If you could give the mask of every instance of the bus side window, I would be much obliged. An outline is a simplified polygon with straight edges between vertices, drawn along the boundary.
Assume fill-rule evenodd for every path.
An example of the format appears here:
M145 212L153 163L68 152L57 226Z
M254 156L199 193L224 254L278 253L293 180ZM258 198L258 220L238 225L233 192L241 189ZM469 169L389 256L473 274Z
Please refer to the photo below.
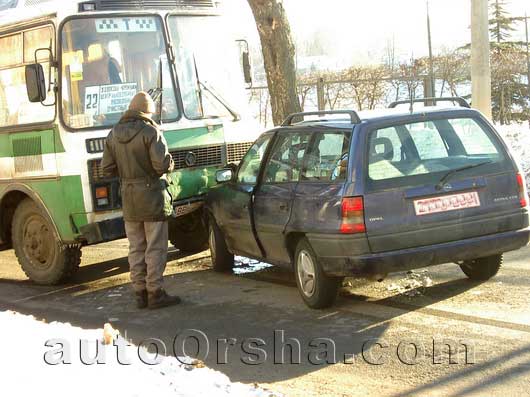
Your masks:
M54 107L46 107L38 103L30 103L27 95L25 77L25 66L35 62L35 50L39 48L49 48L51 41L54 50L52 28L48 25L15 33L0 38L0 81L0 127L4 127L49 121L53 120L55 113ZM49 51L40 51L37 55L44 69L46 80L48 80L49 70ZM48 87L50 81L46 81Z

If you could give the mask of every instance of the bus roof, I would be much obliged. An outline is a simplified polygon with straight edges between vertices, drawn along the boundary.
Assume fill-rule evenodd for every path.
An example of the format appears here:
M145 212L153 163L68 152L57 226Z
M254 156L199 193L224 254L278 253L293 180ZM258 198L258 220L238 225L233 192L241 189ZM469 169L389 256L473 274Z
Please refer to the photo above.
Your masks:
M0 2L0 32L4 26L10 26L18 23L29 22L37 18L54 15L61 17L92 12L141 11L173 11L187 13L193 13L199 11L216 11L220 3L220 0L93 0L85 1L79 0L75 1L65 0L12 0L8 1Z

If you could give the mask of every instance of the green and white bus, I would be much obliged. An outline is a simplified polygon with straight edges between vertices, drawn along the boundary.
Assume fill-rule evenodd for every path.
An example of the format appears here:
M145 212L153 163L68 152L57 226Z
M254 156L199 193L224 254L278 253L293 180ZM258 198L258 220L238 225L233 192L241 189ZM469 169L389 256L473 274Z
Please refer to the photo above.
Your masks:
M183 251L196 251L206 246L207 234L202 222L202 198L215 181L215 171L229 163L238 162L256 137L259 129L246 110L245 84L250 83L249 58L243 42L230 33L230 23L224 19L222 4L213 0L95 0L82 2L43 0L0 0L0 244L4 249L13 247L23 270L30 279L41 284L54 284L67 280L79 267L82 246L124 238L119 181L103 177L100 165L105 138L136 92L144 89L160 97L160 120L177 169L170 175L176 185L174 201L177 217L170 221L170 242Z

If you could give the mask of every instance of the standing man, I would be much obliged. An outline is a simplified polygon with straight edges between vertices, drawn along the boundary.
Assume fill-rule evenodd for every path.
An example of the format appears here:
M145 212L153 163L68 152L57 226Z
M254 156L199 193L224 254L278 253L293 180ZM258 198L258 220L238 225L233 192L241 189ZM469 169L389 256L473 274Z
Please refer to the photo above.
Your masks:
M168 226L167 219L172 213L171 198L166 190L167 184L165 174L172 171L174 167L165 139L151 115L157 110L151 96L144 92L139 92L133 98L128 109L107 137L102 164L103 171L106 176L119 176L121 184L122 206L126 232L129 242L129 261L132 284L136 295L137 307L154 309L180 303L180 297L168 295L163 288L163 275L167 260L168 238Z

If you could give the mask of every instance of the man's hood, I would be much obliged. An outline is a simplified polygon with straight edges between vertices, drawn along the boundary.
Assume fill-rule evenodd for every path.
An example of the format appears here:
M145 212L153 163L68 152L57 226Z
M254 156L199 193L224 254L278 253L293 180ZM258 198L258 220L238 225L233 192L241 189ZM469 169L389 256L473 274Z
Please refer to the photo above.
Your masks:
M115 138L118 142L122 144L126 144L133 140L143 129L145 127L145 123L138 121L132 121L125 123L121 123L115 126L113 130L113 134Z
M127 111L122 117L119 123L115 126L113 130L113 134L117 141L122 144L126 144L133 140L141 131L145 128L146 124L150 124L156 127L156 125L152 119L147 115L143 113L139 112L131 111Z

